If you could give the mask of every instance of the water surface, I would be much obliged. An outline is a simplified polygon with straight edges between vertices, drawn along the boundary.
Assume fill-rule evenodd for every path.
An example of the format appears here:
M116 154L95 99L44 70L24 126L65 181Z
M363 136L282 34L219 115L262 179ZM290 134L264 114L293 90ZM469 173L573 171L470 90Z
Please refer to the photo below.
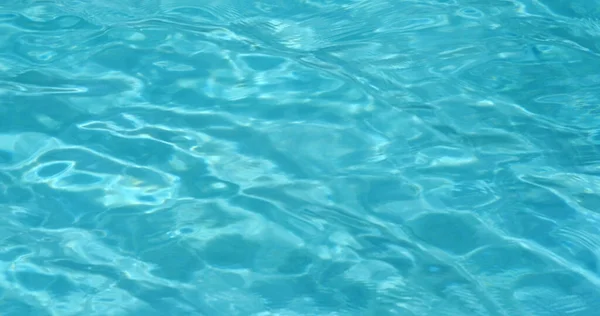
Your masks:
M371 0L207 1L185 0L4 0L0 8L0 270L0 315L176 315L382 315L503 315L594 316L600 308L600 5L596 0L538 1L433 0L425 1Z

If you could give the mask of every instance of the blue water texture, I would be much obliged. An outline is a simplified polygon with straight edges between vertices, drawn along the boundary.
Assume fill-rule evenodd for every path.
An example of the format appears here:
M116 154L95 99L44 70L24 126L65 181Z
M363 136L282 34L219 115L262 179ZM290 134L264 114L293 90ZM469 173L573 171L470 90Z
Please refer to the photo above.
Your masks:
M185 316L313 316L600 316L600 1L596 0L210 0L3 0L0 6L0 316Z

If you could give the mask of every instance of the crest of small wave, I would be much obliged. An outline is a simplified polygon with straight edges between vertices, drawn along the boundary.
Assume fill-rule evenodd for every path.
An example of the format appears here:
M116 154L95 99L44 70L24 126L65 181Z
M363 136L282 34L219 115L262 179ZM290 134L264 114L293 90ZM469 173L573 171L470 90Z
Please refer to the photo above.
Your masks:
M600 158L598 9L590 1L510 1L498 2L451 0L405 1L236 1L146 0L104 1L63 0L57 1L5 1L0 9L0 265L5 272L0 279L0 315L595 315L600 305L599 251Z

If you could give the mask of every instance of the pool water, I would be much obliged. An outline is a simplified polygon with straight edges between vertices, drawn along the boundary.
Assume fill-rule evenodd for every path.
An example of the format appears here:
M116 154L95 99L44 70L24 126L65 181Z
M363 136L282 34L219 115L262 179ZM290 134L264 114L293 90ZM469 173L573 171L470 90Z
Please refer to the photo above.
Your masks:
M0 11L0 315L116 315L232 315L268 315L595 316L600 308L600 2L596 0L401 0L290 0L286 1L196 0L3 0Z

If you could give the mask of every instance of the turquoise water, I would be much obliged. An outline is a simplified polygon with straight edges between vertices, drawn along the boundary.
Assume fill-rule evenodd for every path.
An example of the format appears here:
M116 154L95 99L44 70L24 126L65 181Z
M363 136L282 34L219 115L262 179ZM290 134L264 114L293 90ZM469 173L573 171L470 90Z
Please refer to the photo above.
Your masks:
M595 316L600 308L600 2L591 0L528 0L516 1L454 0L420 1L376 0L203 1L195 0L3 0L0 11L0 315L209 315L419 315Z

